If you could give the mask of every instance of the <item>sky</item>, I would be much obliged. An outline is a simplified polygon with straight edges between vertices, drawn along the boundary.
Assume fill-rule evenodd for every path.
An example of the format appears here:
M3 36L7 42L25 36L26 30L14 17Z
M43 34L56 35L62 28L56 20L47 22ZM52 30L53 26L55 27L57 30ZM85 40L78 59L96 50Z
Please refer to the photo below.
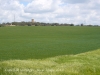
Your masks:
M26 21L28 22L32 20L30 19L34 19L37 22L55 23L68 23L79 24L83 24L81 23L85 24L100 25L100 0L0 0L0 23L7 22L13 22L14 20L14 15L15 17L15 21L17 22Z

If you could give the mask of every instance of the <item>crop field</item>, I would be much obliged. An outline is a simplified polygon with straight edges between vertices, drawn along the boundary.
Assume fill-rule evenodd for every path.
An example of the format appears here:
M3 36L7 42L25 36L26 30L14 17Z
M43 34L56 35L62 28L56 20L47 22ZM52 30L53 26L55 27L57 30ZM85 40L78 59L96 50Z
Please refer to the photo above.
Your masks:
M100 66L99 61L100 63L100 27L80 27L75 26L71 27L65 26L24 26L17 26L15 27L0 27L0 75L100 75ZM12 68L12 72L11 70ZM30 73L29 71L30 69Z
M0 28L0 58L1 60L18 59L38 59L52 57L62 55L68 55L77 54L85 52L92 50L99 49L100 47L100 27L5 27L3 28L4 27Z

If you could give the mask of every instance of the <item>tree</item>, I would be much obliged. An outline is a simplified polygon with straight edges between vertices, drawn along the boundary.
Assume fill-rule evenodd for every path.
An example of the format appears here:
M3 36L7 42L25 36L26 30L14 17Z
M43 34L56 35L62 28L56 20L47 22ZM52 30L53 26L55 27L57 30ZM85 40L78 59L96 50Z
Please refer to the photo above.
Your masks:
M83 26L83 24L80 25Z
M12 22L12 25L17 25L17 22Z
M74 26L74 24L70 24L70 26Z
M28 26L31 26L31 23L27 23Z

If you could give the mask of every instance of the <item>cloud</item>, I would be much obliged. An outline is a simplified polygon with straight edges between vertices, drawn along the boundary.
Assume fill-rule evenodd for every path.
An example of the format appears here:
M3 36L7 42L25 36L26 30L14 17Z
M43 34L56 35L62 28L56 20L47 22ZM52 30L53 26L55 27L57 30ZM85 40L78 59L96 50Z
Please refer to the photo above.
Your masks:
M81 4L90 2L90 0L63 0L61 1L65 3L76 4L80 4L81 2Z
M0 23L5 22L10 22L14 21L14 14L16 17L16 21L29 21L33 18L36 20L34 21L43 22L50 22L67 23L71 23L80 24L85 22L83 21L87 21L84 23L89 24L99 24L100 26L99 20L100 22L100 0L94 1L96 0L0 0Z
M23 10L24 6L23 5L18 2L20 1L15 0L11 0L7 1L9 0L3 0L5 1L0 1L1 5L0 3L0 12L1 10L0 14L1 18L0 16L1 22L10 22L14 21L14 15L16 15L16 20L19 21L20 21L20 16L19 15L23 12L21 11L25 11Z
M50 12L48 13L55 11L58 5L59 5L58 2L60 0L56 1L58 0L33 0L32 2L28 4L25 8L25 12L28 13L47 13ZM57 3L57 4L56 5L56 3Z

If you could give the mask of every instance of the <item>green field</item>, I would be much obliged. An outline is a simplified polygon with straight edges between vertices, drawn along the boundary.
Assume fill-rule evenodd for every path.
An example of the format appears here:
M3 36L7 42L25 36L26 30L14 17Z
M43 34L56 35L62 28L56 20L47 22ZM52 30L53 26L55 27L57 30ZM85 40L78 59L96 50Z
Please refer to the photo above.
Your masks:
M22 60L13 60L1 61L0 64L0 75L100 75L100 49L97 50L88 52L75 55L66 55L49 58L43 59L38 59Z
M52 57L56 56L63 55L77 54L90 51L92 50L99 49L100 47L100 27L1 27L0 30L0 58L1 60L18 59L37 59Z
M100 27L79 27L75 26L71 27L65 26L33 26L35 27L29 26L17 26L15 27L0 27L0 75L100 75L100 32Z

